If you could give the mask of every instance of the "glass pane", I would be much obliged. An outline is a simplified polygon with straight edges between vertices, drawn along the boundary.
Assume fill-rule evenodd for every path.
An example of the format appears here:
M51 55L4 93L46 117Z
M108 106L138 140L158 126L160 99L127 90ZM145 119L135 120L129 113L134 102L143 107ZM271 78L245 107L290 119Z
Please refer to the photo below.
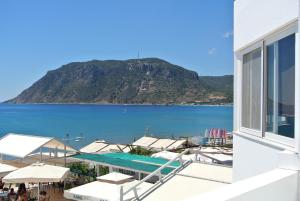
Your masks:
M259 48L243 56L242 82L242 126L248 128L257 130L261 130L261 49Z
M294 138L294 116L295 94L295 34L289 36L267 46L267 104L266 131L276 134L292 138Z

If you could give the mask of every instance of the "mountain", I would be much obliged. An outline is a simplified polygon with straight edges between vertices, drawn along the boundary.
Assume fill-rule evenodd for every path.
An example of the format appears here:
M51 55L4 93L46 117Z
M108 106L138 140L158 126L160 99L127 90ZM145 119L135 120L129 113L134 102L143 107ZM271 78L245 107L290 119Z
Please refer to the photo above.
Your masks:
M43 77L15 98L6 102L10 103L100 103L107 104L111 103L134 104L177 104L184 103L207 104L217 104L232 103L233 76L200 76L195 72L157 58L144 58L146 59L116 60L106 60L104 61L94 60L86 62L75 62L64 65L56 70L50 71Z

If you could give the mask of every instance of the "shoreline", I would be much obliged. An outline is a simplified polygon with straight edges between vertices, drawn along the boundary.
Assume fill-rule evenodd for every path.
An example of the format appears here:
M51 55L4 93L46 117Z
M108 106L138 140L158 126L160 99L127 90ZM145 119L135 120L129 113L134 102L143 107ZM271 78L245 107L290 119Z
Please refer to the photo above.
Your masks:
M197 107L202 106L221 107L233 107L233 103L215 104L157 104L145 103L141 104L135 103L130 104L120 103L8 103L2 102L0 105L86 105L105 106L171 106L192 106Z

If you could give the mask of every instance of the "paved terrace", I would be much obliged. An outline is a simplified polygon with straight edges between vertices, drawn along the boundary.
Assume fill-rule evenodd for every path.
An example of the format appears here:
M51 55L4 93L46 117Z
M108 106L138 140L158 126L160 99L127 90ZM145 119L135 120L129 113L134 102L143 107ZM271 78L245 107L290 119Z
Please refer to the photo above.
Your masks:
M197 163L196 162L189 165L162 184L160 185L145 197L142 199L145 201L169 200L176 201L180 201L185 199L189 197L212 191L226 185L230 184L232 180L232 168L230 167L220 166L207 164Z

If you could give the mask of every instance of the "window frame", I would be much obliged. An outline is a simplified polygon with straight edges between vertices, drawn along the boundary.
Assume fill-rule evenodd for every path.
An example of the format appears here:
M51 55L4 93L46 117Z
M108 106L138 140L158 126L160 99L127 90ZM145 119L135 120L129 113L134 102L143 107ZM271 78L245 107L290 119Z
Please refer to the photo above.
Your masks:
M243 71L244 55L245 55L255 50L260 49L261 53L261 72L262 74L263 68L263 60L264 56L263 47L263 41L261 41L259 42L254 44L245 49L240 52L239 56L241 63L240 79L239 86L240 95L239 98L240 102L239 106L240 110L239 114L240 118L239 124L240 126L240 131L243 132L256 136L262 136L262 132L263 128L262 121L261 121L260 125L261 129L260 130L250 129L252 128L243 127L242 122L242 115L243 109L242 100L243 92L242 94L243 76ZM263 98L263 79L262 79L261 80L261 102L262 104ZM262 120L263 109L261 104L261 108L260 107L261 112L260 116L261 120ZM261 73L261 79L262 77L262 75Z
M266 63L267 57L267 46L286 37L290 35L295 34L295 71L296 69L296 49L297 39L296 35L298 31L297 25L294 23L282 30L273 34L264 40L264 50L265 54L264 59L264 73L263 78L265 83L264 84L264 102L263 100L264 108L264 125L265 123L266 125L267 109L266 105L267 95L267 61ZM263 137L272 141L286 145L294 147L295 145L296 134L296 130L295 129L296 125L294 125L294 138L291 138L277 134L270 132L265 131L265 125L264 126L264 133L263 131L264 136ZM295 96L295 106L296 104L296 82L295 85L295 92L294 90ZM296 114L294 117L296 123ZM296 79L296 72L295 74L295 81Z
M239 95L238 99L239 117L238 125L239 131L248 134L252 135L275 142L281 144L288 146L295 147L296 145L297 136L296 123L295 124L294 132L294 138L285 137L271 132L266 132L266 118L267 110L266 106L267 94L267 46L271 44L292 34L295 34L295 72L298 67L297 54L297 44L299 42L298 22L293 22L287 26L278 30L271 34L267 36L248 47L242 50L237 53L237 58L239 61L239 69L238 73L240 78L238 81L238 89ZM260 48L261 52L261 114L261 129L260 131L248 128L242 126L242 97L243 95L242 90L243 78L242 74L243 66L243 59L244 55L249 53L254 50ZM297 102L296 101L298 96L297 91L300 87L296 85L296 82L295 83L295 122L299 119L296 114L296 106ZM296 72L295 74L295 81L296 81Z

